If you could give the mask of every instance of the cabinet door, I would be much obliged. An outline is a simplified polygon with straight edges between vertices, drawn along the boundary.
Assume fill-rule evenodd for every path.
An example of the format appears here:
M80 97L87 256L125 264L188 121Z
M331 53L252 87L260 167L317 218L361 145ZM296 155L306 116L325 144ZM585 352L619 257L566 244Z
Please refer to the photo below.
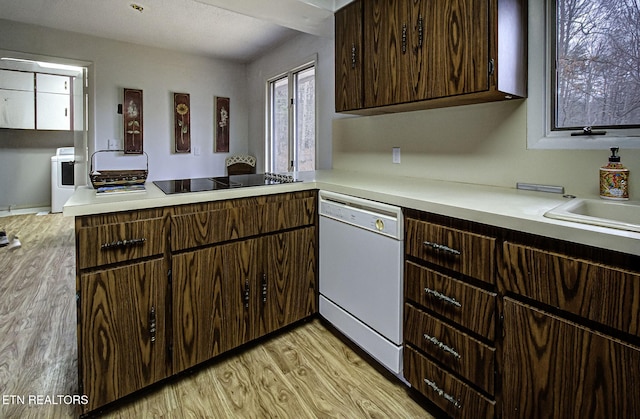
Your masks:
M0 128L27 129L35 129L35 117L34 96L33 91L4 90L0 89Z
M640 387L640 349L563 319L505 297L504 302L504 323L503 418L622 418L635 417L640 410L640 399L638 391Z
M336 59L335 68L335 101L336 112L358 109L363 107L363 61L362 2L357 0L337 12L335 16L335 55Z
M164 260L160 259L81 275L79 281L79 360L81 392L89 396L89 403L83 408L89 411L158 381L168 376L166 324L167 273Z
M71 130L71 105L70 96L67 94L45 93L37 92L36 97L36 128L40 130Z
M38 92L43 93L49 93L64 94L69 95L71 92L71 78L68 76L53 75L49 74L36 73L36 87Z
M402 45L403 23L400 15L401 9L398 1L369 0L364 2L364 87L364 103L366 108L399 103L401 98L400 90L402 86L398 67L402 58Z
M430 54L429 78L427 91L421 92L427 99L486 91L489 87L489 9L488 0L435 0L428 13L428 32L426 53Z
M278 234L265 238L265 263L266 269L260 279L260 298L259 305L261 313L259 335L264 335L313 314L316 310L315 303L316 254L315 243L315 227L307 228Z
M70 93L71 89L70 78L71 77L36 73L36 128L42 130L71 130L71 98Z
M0 89L13 90L27 91L34 92L34 73L30 72L17 71L11 70L0 70Z
M223 252L225 275L223 279L222 289L224 306L223 319L223 325L224 329L223 336L231 347L236 347L257 337L259 328L258 323L259 312L257 303L261 292L259 279L264 271L258 268L262 262L262 239L250 239L223 246Z
M179 372L211 358L230 348L223 337L224 330L223 319L223 312L225 305L223 294L223 288L225 277L223 270L223 261L224 245L182 254L172 257L172 280L173 321L173 358L174 372Z

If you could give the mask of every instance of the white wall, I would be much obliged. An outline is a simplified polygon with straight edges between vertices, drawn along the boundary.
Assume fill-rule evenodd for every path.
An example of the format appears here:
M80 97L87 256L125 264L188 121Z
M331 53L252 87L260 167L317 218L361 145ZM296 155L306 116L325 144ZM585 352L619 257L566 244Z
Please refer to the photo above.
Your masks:
M231 124L230 153L248 152L248 114L246 65L115 41L13 22L0 19L0 49L92 62L94 67L93 118L89 121L92 135L89 139L90 151L107 148L108 139L122 139L122 116L116 113L117 105L122 102L122 88L143 89L144 149L149 155L149 180L157 179L221 175L225 173L224 159L228 153L213 153L213 100L215 95L231 97ZM173 153L173 92L190 93L191 108L192 154ZM22 186L0 181L0 210L7 206L39 206L50 201L50 196L33 197L21 202L6 202L3 197L28 195L14 189ZM22 174L27 161L35 167L45 164L42 158L36 159L30 158L28 148L12 145L11 154L22 154L18 167L12 164L0 164L0 179L9 179L18 169ZM138 157L126 156L113 159L108 156L106 161L101 158L98 162L102 168L130 167L139 169ZM25 133L16 134L16 130L0 130L0 152L8 156L7 143L15 144L18 136L24 139ZM33 180L27 172L21 185L50 184L50 179L41 179L41 173ZM193 154L194 147L199 147L202 153L198 156ZM52 156L57 145L44 153Z
M610 150L527 150L527 100L510 101L385 115L333 120L333 167L339 169L435 179L515 188L516 182L523 182L565 186L566 193L578 196L599 196L599 167L607 163ZM640 201L640 149L622 149L622 161L631 171L630 191L631 199ZM392 164L392 149L395 145L401 147L401 164Z
M305 34L301 34L248 65L249 117L249 151L258 158L258 171L264 171L265 139L265 123L266 83L268 79L303 63L303 61L317 54L316 89L317 100L316 169L326 169L331 168L332 145L332 119L342 117L334 112L335 91L334 86L334 39L322 38Z

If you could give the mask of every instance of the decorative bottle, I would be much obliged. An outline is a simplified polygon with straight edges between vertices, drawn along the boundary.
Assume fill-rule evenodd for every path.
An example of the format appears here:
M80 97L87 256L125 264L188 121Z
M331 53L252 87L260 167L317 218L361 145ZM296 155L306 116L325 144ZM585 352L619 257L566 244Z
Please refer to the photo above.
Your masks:
M604 199L621 200L629 200L629 170L623 166L619 155L617 155L619 148L617 147L610 147L611 153L608 164L600 168L600 197Z

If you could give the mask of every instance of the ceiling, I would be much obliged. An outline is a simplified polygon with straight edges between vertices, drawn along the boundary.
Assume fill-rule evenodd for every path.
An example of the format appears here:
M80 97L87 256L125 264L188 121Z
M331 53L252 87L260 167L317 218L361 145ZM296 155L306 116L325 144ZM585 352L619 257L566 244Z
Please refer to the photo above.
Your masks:
M15 21L148 46L157 47L241 62L250 62L290 38L301 32L328 37L333 37L333 12L346 4L348 0L28 0L0 0L1 18ZM140 6L142 10L136 9L132 5Z

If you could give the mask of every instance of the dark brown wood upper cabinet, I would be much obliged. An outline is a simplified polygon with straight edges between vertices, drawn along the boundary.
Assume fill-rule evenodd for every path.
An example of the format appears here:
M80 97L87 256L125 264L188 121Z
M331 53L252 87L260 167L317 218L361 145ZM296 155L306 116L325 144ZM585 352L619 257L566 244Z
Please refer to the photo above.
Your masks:
M526 42L526 0L373 0L364 2L357 1L336 13L336 111L364 114L373 114L452 106L526 97ZM355 61L362 60L363 66L349 67L353 55L347 40L359 38L352 32L361 27L363 47L357 50ZM356 100L363 100L358 108Z
M335 107L337 112L359 109L363 107L363 55L362 0L358 0L337 11L335 16Z

